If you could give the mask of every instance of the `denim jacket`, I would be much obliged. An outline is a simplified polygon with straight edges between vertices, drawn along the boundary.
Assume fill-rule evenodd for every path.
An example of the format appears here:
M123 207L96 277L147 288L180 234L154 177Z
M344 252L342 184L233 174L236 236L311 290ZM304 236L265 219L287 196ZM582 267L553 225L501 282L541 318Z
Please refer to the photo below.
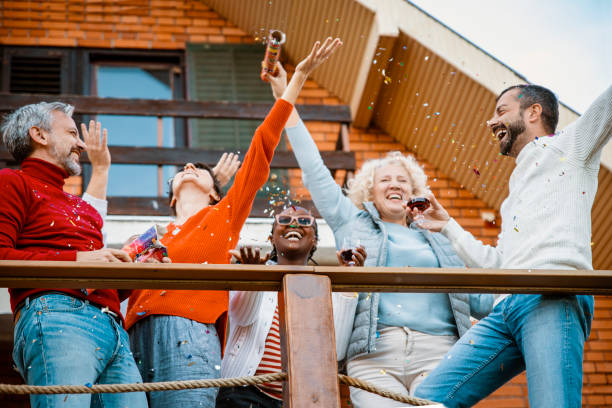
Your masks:
M342 242L344 237L351 236L358 238L367 251L366 266L385 266L388 249L388 234L376 208L371 202L363 203L363 209L358 208L349 198L344 195L322 160L317 147L301 120L296 126L286 128L286 132L302 172L303 183L308 189L318 210L333 231L337 247ZM373 352L375 344L378 314L379 293L361 293L360 295L347 353L349 359L358 354ZM448 295L460 336L471 326L470 315L479 318L486 316L493 307L494 295L462 294L453 293ZM423 231L425 237L428 241L437 257L441 267L464 267L463 263L455 253L449 242L442 234Z

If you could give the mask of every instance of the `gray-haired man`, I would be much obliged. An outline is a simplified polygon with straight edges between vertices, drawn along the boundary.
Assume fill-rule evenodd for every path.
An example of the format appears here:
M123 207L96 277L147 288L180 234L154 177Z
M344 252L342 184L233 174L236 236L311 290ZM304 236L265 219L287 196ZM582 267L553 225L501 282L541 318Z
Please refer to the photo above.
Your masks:
M101 124L90 122L89 130L82 124L83 142L72 117L74 107L59 102L41 103L22 107L6 117L2 127L3 141L17 162L21 163L21 170L0 169L0 185L3 191L3 199L0 203L0 259L116 262L131 261L123 251L103 249L102 216L106 211L106 187L110 157L106 144L106 129L101 137ZM122 326L118 292L114 290L42 289L10 289L11 303L15 318L13 358L26 382L33 385L114 383L141 382L141 377L130 351L128 337ZM114 394L31 395L32 406L41 407L125 406L147 407L145 393ZM64 181L68 176L80 174L79 155L87 149L94 169L91 183L83 199L63 191Z

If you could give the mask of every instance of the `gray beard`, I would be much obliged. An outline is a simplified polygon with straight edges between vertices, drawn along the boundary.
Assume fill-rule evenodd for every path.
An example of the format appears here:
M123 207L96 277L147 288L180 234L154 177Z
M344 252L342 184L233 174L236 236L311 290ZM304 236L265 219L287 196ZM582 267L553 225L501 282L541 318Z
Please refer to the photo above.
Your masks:
M62 163L62 166L70 176L77 176L81 174L81 168L80 164L76 163L69 158L65 158Z
M77 176L81 174L81 168L80 164L75 162L70 159L70 151L67 156L59 159L60 164L63 169L71 176ZM60 158L60 154L57 150L56 146L53 146L52 153L56 158Z

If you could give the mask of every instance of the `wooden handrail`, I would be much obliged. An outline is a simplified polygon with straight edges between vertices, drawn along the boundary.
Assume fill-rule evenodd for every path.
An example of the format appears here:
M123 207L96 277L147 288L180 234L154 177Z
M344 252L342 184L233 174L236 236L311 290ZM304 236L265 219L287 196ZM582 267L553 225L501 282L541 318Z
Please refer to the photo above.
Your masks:
M60 101L74 105L76 114L91 114L128 115L220 119L252 119L263 120L273 105L269 103L256 103L217 101L204 102L198 101L119 98L104 98L93 96L73 95L63 94L59 95L0 93L0 111L12 111L24 105L45 101ZM306 105L295 105L304 121L316 121L350 123L352 120L349 105L317 105L310 104Z
M26 288L31 287L60 288L81 288L86 287L132 289L171 289L250 290L279 291L284 274L308 274L329 276L334 291L380 292L464 292L497 293L560 293L612 295L612 270L509 270L481 269L361 267L299 266L227 265L190 264L162 264L88 263L41 261L6 261L0 261L0 287Z
M36 287L51 288L110 288L133 289L143 288L172 289L205 289L279 291L279 304L282 364L288 375L283 395L283 406L295 408L309 408L315 405L332 408L340 408L340 394L336 371L336 350L332 311L331 290L349 291L438 292L454 292L571 293L612 294L612 271L520 270L457 269L443 268L396 268L238 265L92 263L38 261L0 261L0 286L19 288Z
M166 165L183 165L190 162L202 162L214 167L219 159L225 151L189 148L146 147L136 146L109 146L113 164ZM354 152L332 151L322 151L321 155L326 166L331 170L345 169L355 171L356 163ZM270 165L271 169L298 169L299 165L293 153L289 151L276 151ZM16 163L8 151L0 148L0 160L9 163ZM89 163L89 159L85 151L81 157L81 161ZM239 155L242 162L245 153Z

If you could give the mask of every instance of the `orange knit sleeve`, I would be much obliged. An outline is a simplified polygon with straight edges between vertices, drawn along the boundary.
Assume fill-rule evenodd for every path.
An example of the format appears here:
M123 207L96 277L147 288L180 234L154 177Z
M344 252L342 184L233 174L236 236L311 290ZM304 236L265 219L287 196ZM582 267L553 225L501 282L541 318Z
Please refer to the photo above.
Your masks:
M232 230L237 231L241 229L249 214L257 192L267 181L274 151L280 140L285 125L294 106L283 99L278 99L264 121L257 129L241 166L236 174L234 182L225 199L230 207Z

